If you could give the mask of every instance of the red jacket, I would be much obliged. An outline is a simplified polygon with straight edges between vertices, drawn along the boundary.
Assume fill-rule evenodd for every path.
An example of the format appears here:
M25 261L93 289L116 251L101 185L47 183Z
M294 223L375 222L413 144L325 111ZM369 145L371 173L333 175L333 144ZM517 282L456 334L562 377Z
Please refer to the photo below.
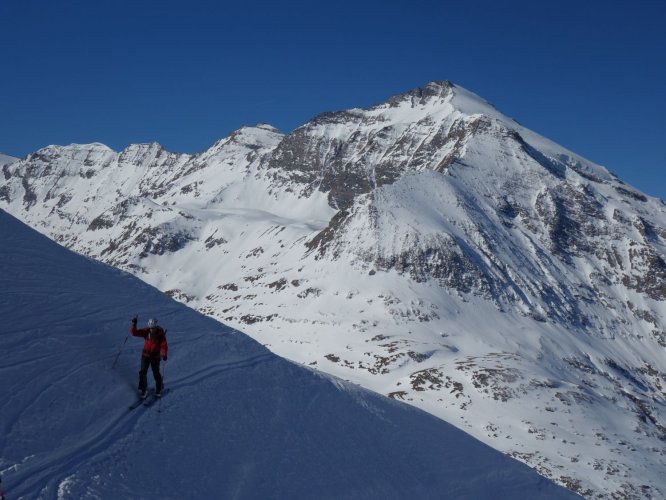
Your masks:
M145 338L142 356L146 358L152 357L155 358L167 356L168 346L166 338L165 331L159 326L156 327L156 333L152 335L150 328L145 328L137 329L135 324L132 324L130 332L133 336Z

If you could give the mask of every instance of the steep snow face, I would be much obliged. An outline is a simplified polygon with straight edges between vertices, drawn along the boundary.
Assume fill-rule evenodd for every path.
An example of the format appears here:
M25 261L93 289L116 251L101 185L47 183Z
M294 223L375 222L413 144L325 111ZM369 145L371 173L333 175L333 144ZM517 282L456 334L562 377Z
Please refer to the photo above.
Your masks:
M5 327L0 333L0 374L7 395L0 402L0 472L7 497L19 499L40 498L370 498L440 498L445 490L450 497L485 498L574 498L572 493L547 481L526 466L495 451L440 420L330 377L325 377L281 359L247 337L168 299L160 292L125 274L67 251L0 211L0 311ZM129 313L138 309L141 315L158 315L167 330L171 355L162 368L169 392L161 403L148 408L126 409L136 396L134 386L141 342L133 338L123 345ZM118 346L125 347L114 366Z
M0 204L36 228L73 249L129 271L195 309L243 329L277 353L425 409L536 468L541 473L587 495L666 495L661 471L666 453L665 387L666 205L629 187L604 169L524 128L475 95L448 82L434 82L373 107L320 115L286 136L265 125L241 129L197 156L173 155L153 146L134 146L119 155L97 144L38 152L6 168Z
M501 125L490 124L483 133L478 132L466 142L464 156L448 166L446 176L432 170L405 175L397 182L374 190L368 195L357 198L355 204L332 220L328 228L307 244L321 256L355 255L357 261L378 269L396 269L420 282L435 278L448 289L474 294L534 317L548 317L561 323L607 336L618 330L629 335L636 327L617 318L627 313L626 288L639 293L651 315L658 315L666 290L663 285L666 268L664 261L664 204L655 199L649 200L615 180L605 181L595 177L582 166L570 167L547 158L527 144L516 132L508 131ZM613 302L613 312L594 311L600 304L592 298L600 289L609 289L605 303ZM662 334L648 329L645 333L663 344ZM583 294L588 300L578 301Z

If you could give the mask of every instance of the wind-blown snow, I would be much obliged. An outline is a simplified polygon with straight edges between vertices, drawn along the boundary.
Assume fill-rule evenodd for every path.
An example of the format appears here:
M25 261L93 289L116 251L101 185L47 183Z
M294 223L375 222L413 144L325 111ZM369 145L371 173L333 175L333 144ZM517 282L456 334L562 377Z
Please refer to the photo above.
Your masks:
M321 375L277 357L246 336L179 304L131 276L64 250L0 210L0 314L4 325L0 333L0 374L4 395L0 404L0 473L8 499L61 498L259 498L568 498L574 495L537 475L526 466L495 451L440 420L331 377ZM169 393L159 405L128 411L127 405L134 400L141 341L132 337L123 345L129 318L137 311L143 319L155 315L168 330L169 362L162 364ZM115 370L111 367L119 347L123 350Z

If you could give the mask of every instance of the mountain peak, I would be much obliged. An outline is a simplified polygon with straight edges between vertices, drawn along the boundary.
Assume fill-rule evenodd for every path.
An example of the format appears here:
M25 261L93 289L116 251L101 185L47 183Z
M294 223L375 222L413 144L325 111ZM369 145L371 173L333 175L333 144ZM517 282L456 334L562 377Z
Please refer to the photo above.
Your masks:
M127 146L121 153L138 151L159 150L164 149L162 145L155 141L150 142L140 143L134 143Z
M451 90L456 87L451 81L447 80L435 80L426 83L421 90L423 93L440 94Z
M227 136L215 142L212 147L207 150L207 153L217 153L231 143L244 146L254 150L275 147L284 135L277 128L265 123L259 123L253 126L244 125Z
M261 122L256 124L253 128L256 128L273 132L277 133L281 133L279 129L267 123L266 123Z
M417 87L406 92L395 95L389 98L388 103L392 105L396 105L405 101L418 99L420 104L421 103L432 98L445 98L451 95L453 90L456 86L451 82L447 80L442 80L438 81L432 81L427 83L422 87Z
M66 145L58 145L52 144L39 149L31 154L48 154L78 151L101 151L110 152L113 150L104 144L97 142L91 143L73 143Z

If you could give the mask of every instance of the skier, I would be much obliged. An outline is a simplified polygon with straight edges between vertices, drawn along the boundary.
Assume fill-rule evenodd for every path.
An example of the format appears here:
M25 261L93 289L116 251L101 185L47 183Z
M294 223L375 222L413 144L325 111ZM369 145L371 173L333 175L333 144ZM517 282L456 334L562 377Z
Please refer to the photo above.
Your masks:
M163 387L163 382L160 370L160 358L166 362L168 348L165 330L158 326L156 319L150 318L146 328L137 329L137 324L138 318L136 315L132 320L132 324L130 332L133 336L145 338L144 343L141 360L141 366L139 374L139 382L138 389L142 398L145 398L147 394L147 372L149 367L151 367L156 384L155 396L160 398Z

